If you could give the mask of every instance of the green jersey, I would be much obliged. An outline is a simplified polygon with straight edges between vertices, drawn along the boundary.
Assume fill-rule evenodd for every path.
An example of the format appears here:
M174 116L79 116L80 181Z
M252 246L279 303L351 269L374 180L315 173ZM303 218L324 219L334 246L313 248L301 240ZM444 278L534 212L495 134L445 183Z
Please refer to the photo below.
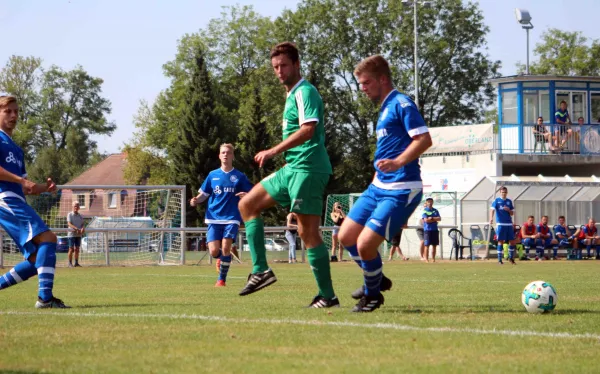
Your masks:
M283 117L283 138L284 140L300 129L303 123L316 122L315 130L311 139L285 152L285 160L290 171L299 172L305 172L327 174L332 174L332 170L329 158L324 143L325 139L324 122L324 108L321 96L313 85L303 79L301 79L292 89L287 96Z

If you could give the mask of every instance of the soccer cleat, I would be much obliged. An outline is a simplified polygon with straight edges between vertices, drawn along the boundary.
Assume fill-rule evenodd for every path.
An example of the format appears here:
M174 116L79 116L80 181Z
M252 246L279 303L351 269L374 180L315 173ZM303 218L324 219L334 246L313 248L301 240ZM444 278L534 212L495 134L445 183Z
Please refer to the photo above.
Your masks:
M333 255L335 256L331 256L330 261L331 262L338 262L338 260L337 256Z
M223 280L218 280L215 285L215 287L224 287L226 286L226 282Z
M63 301L59 299L54 297L47 302L42 301L38 296L38 301L36 302L35 307L40 309L51 308L72 308L69 306L65 305Z
M504 265L503 261L499 260L501 261L498 261L498 265Z
M512 265L516 265L516 263L514 259L509 259L509 261Z
M371 312L378 308L384 304L384 298L382 294L378 294L380 295L374 296L363 295L359 301L354 307L351 311L352 312L360 313Z
M325 308L340 307L340 303L338 298L335 295L332 299L327 299L319 295L316 295L313 300L307 307L308 308Z
M277 278L271 269L269 269L262 273L253 274L249 274L247 282L245 286L239 294L241 296L243 296L251 294L276 282Z
M220 258L216 260L216 271L218 275L220 272L220 268L221 262Z
M74 267L82 267L79 263L75 263Z
M383 292L390 290L392 287L392 281L384 275L382 275L382 277L380 287L380 291ZM357 300L362 298L365 294L365 286L363 285L352 293L351 296L352 298Z

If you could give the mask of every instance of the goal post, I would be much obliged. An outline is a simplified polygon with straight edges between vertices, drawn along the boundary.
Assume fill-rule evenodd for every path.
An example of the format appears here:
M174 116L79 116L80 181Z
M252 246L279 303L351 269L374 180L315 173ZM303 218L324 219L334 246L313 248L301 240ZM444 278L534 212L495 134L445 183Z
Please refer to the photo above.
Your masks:
M185 227L186 205L185 186L110 185L106 186L78 185L59 185L57 193L44 193L38 196L27 196L28 202L57 236L57 266L67 266L68 234L67 216L73 209L73 202L78 202L80 206L79 212L84 218L85 234L81 240L79 261L83 265L113 265L122 266L168 264L182 264L185 260ZM22 261L22 255L10 237L3 230L0 234L0 243L1 247L0 266L12 266Z

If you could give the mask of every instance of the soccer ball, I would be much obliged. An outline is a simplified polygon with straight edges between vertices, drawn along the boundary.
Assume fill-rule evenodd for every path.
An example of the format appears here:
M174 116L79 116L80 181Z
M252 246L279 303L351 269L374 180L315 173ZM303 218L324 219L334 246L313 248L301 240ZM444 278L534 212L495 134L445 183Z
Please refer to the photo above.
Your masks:
M556 307L557 301L557 295L556 291L552 285L543 281L535 281L528 284L522 292L522 302L526 310L530 313L543 313L552 311Z

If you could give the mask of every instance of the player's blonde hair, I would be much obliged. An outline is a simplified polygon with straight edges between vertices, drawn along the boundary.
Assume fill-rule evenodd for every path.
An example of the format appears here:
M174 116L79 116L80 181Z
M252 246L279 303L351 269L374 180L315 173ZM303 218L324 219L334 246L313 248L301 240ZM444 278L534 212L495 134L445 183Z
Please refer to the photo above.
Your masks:
M0 96L0 108L3 108L13 103L17 103L17 101L16 97L12 96Z
M364 73L368 73L373 75L378 78L385 75L391 83L391 71L388 63L385 58L380 55L375 55L364 59L357 65L354 71L354 75L359 76Z
M235 153L235 147L230 143L224 143L220 145L219 149L223 148L227 148L231 150L233 154L234 151Z

